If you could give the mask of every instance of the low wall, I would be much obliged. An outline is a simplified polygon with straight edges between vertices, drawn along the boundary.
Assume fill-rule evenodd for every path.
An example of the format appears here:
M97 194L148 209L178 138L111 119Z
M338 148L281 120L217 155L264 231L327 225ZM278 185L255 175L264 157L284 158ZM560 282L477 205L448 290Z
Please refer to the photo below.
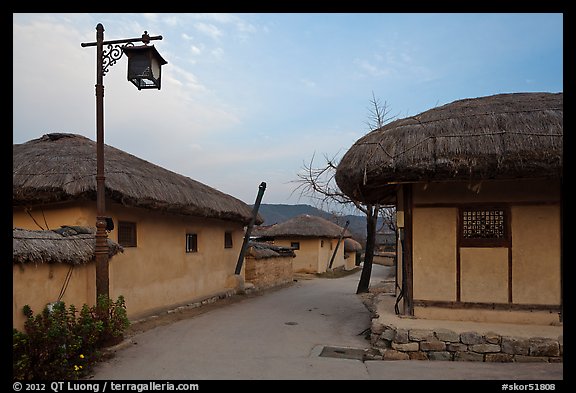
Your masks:
M503 336L496 333L489 333L481 334L473 331L458 333L448 329L419 329L399 328L380 324L372 325L371 342L373 350L373 358L385 360L429 360L497 362L563 362L563 335L556 339L540 337L521 337Z
M292 256L283 256L257 259L252 257L245 257L245 281L253 284L256 289L263 289L285 284L293 281L293 275Z

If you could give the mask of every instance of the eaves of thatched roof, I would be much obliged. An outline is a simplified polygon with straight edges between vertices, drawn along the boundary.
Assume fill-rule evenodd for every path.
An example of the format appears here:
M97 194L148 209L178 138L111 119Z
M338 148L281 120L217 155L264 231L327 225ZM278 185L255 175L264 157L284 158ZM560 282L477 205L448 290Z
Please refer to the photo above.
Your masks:
M180 214L236 221L248 224L253 213L251 207L238 199L185 176L175 173L111 146L105 145L105 184L107 197L123 205ZM96 142L80 135L56 133L46 135L22 144L13 144L13 205L45 204L63 201L96 199ZM259 215L256 223L264 222Z
M274 245L268 243L262 242L250 241L248 244L247 256L256 259L263 259L283 257L295 257L296 255L291 248Z
M56 230L30 230L18 228L13 228L13 264L19 263L24 264L29 263L40 264L45 263L49 264L54 263L60 263L74 265L79 265L86 264L94 260L95 257L96 229L87 227L68 227L64 226ZM114 241L107 239L109 251L109 258L115 255L119 252L123 252L123 248Z
M392 201L398 184L438 181L479 181L492 179L557 178L561 177L563 162L563 93L512 93L460 100L424 112L418 115L397 120L367 134L356 142L343 157L337 168L335 179L340 189L349 196L359 201L371 203Z
M292 218L286 221L263 228L261 228L254 232L254 236L274 238L339 238L344 228L332 222L321 217L304 214ZM352 235L347 229L344 233L344 237L351 237Z
M351 238L347 238L345 239L344 240L344 251L347 252L353 252L362 250L362 245L357 241Z

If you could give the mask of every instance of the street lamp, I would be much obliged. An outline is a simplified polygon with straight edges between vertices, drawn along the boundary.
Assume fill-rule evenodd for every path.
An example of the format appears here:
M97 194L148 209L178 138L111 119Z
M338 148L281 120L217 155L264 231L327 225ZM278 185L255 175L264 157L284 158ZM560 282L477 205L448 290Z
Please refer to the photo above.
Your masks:
M96 96L97 166L96 180L97 184L96 243L95 249L96 269L96 297L103 295L109 298L109 280L107 230L113 229L113 224L110 218L106 217L105 206L104 146L104 92L103 77L108 72L108 68L113 65L126 53L128 60L128 80L136 85L139 90L154 88L160 89L161 77L161 66L167 63L159 54L153 45L147 45L152 40L161 40L162 36L149 36L146 30L140 38L136 38L104 41L104 27L100 22L96 27L96 42L86 43L81 43L82 47L96 46L96 83L95 88ZM141 41L144 45L135 47L133 42ZM107 45L107 50L104 50L104 45Z

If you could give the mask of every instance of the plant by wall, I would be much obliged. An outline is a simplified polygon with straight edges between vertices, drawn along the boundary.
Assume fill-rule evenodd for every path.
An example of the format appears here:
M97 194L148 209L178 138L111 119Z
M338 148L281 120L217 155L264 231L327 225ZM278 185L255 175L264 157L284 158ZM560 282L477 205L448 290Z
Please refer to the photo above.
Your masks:
M27 318L23 332L13 328L13 378L19 380L74 380L85 376L93 365L101 359L101 348L120 342L130 324L127 316L124 298L120 295L115 302L105 296L99 296L95 306L83 305L79 313L73 304L67 308L64 302L57 302L45 308L36 316L28 305L23 307L24 314Z

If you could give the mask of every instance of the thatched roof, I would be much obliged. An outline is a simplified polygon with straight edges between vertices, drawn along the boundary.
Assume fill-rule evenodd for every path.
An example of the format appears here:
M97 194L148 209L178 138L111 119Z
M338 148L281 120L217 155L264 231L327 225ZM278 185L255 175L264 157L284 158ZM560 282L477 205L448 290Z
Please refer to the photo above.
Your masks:
M105 144L105 176L106 196L111 199L126 206L137 207L179 214L239 221L247 224L250 220L253 210L247 204L231 196L190 178L170 171L118 149ZM96 200L96 142L80 135L72 134L54 133L20 144L13 144L13 205L47 204L55 202L75 200ZM258 216L257 223L263 222L262 218Z
M251 257L255 259L262 259L282 257L295 257L295 253L291 248L274 245L268 243L262 242L250 241L248 244L248 248L246 256Z
M290 238L294 237L319 238L339 238L344 228L328 220L321 217L304 214L292 218L286 221L262 228L256 229L252 235L267 238ZM351 237L352 235L347 229L343 237Z
M362 245L357 241L351 238L347 238L345 239L344 240L344 251L347 252L353 252L362 250Z
M460 100L426 111L418 115L397 120L367 134L356 142L343 157L337 168L335 179L340 189L352 198L365 202L390 202L395 192L395 184L436 181L477 181L490 179L557 178L561 176L563 161L563 93L514 93Z
M64 226L56 230L29 230L18 228L13 228L13 263L62 263L74 265L86 264L94 260L95 256L95 238L96 228L70 226ZM114 241L107 239L109 250L109 258L115 255L119 252L123 252L123 248Z

